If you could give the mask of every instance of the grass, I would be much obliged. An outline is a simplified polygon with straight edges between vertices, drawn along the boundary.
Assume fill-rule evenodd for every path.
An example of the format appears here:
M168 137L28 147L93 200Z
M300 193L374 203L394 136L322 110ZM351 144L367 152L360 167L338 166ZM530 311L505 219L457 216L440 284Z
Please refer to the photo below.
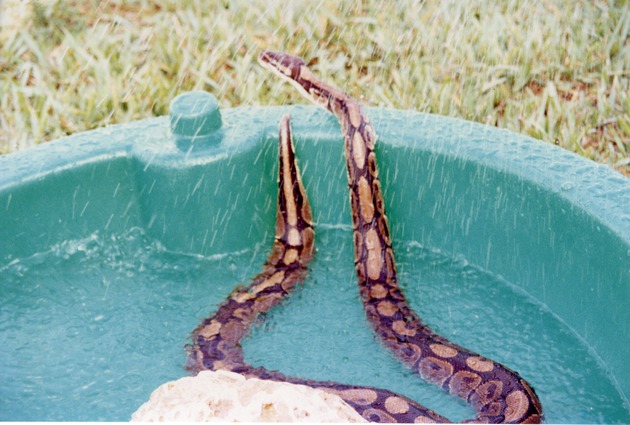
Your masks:
M2 26L0 32L0 152L7 153L75 132L167 113L169 103L177 94L194 89L211 91L223 106L307 103L299 94L260 68L254 58L263 47L291 52L307 58L315 71L368 105L417 110L476 121L522 133L553 143L630 175L630 7L626 1L581 0L483 1L436 0L388 2L380 0L347 1L209 0L105 0L101 1L59 0L36 1L0 0Z

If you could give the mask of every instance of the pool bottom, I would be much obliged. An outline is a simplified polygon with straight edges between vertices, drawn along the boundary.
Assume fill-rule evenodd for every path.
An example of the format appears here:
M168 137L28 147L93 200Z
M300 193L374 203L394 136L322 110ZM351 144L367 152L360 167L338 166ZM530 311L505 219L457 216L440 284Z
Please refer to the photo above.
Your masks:
M94 234L87 238L63 243L27 258L13 259L0 266L0 362L3 366L3 384L0 390L0 419L54 421L126 421L160 384L184 376L184 345L191 330L238 284L257 274L269 248L262 243L250 251L209 257L189 256L166 252L159 243L149 241L137 227L117 236ZM408 242L396 245L400 281L412 305L429 325L455 342L501 362L516 370L534 386L544 406L548 423L627 423L630 416L606 369L584 343L551 312L512 284L459 258ZM474 416L472 410L463 402L426 383L405 369L377 342L364 317L354 276L349 227L318 225L317 252L308 280L294 295L268 315L243 343L247 361L295 376L382 387L404 394L455 421Z

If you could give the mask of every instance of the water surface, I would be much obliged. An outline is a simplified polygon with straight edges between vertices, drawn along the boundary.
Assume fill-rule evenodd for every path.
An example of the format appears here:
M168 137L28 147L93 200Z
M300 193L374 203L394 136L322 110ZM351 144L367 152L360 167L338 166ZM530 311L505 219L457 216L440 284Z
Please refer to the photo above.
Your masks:
M159 384L187 375L182 368L186 358L184 349L190 331L236 286L257 273L268 251L262 244L248 251L208 257L191 256L167 252L160 244L147 239L139 228L117 235L94 234L84 239L68 241L27 258L9 259L0 264L0 420L81 421L126 421ZM623 423L629 416L606 368L584 342L557 317L518 288L518 282L508 282L458 257L408 241L396 245L401 284L413 306L428 324L457 343L503 363L516 370L534 386L541 399L549 423ZM362 311L352 265L352 250L349 227L317 226L317 253L309 278L295 294L258 324L244 342L246 360L290 375L388 388L406 395L452 419L460 420L474 415L465 403L422 381L396 362L373 336Z

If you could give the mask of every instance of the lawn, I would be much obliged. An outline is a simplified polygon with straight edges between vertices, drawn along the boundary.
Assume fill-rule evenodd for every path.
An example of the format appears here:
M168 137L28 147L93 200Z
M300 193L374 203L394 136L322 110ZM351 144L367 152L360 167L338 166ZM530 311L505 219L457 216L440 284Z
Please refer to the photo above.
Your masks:
M467 119L515 131L555 144L630 175L630 7L627 1L534 0L476 1L443 0L385 2L381 0L347 1L212 0L160 1L0 0L0 153L11 152L76 132L167 113L169 102L180 93L194 89L211 91L223 107L307 103L289 86L271 76L256 63L256 53L265 48L291 52L306 57L314 71L368 105L415 110Z

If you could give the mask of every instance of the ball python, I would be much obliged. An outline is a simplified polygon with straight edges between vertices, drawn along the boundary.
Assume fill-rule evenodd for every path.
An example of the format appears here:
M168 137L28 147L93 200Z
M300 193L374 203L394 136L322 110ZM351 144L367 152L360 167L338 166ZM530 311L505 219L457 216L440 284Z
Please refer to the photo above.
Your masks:
M275 238L262 272L257 275L248 286L237 286L221 304L215 313L204 320L192 333L192 344L187 346L188 354L186 369L192 372L203 370L228 370L245 376L304 385L320 389L339 396L360 414L368 419L384 422L412 422L416 420L427 422L447 422L447 420L409 399L387 390L342 384L334 382L323 382L286 376L279 372L253 366L245 362L240 342L257 319L286 297L306 277L308 265L314 253L314 234L311 208L301 180L301 175L295 159L289 115L285 115L280 121L279 142L278 193L276 209ZM395 421L388 412L401 410L399 406L408 406L405 413L398 414Z
M374 151L376 136L374 129L359 103L347 94L319 80L299 57L279 52L263 51L258 58L261 65L294 85L310 100L332 112L339 120L343 134L352 217L355 265L361 297L368 321L385 346L404 364L424 379L467 401L478 412L472 422L499 423L538 423L544 421L542 407L532 387L514 371L496 362L457 345L430 329L411 308L397 282L396 267ZM294 157L288 117L283 117L280 128L280 168L276 239L263 271L248 288L237 288L213 316L203 322L193 333L193 345L188 356L191 370L224 368L247 375L308 385L339 395L367 420L374 422L450 422L445 418L409 399L386 390L286 377L280 373L253 367L244 362L239 342L257 315L268 310L282 299L306 275L306 266L312 256L314 235L311 212L305 193ZM288 190L286 184L289 177L293 185L293 191Z

